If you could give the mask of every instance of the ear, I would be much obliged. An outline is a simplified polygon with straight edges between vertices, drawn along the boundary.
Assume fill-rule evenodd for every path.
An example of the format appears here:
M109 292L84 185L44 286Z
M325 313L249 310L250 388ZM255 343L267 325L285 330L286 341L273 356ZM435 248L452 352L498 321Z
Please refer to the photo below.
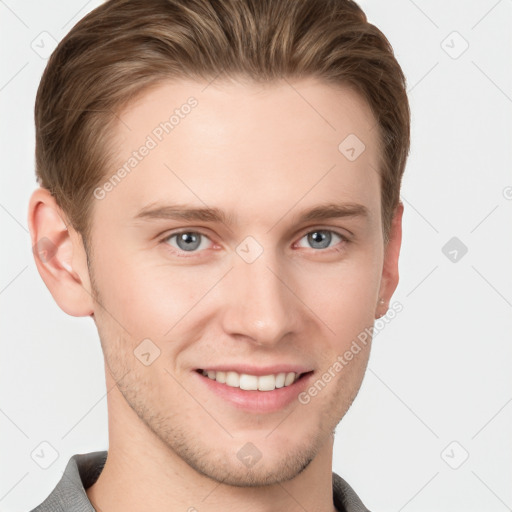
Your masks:
M38 188L32 194L29 202L28 217L28 223L35 262L39 273L56 302L63 311L72 316L91 316L93 312L93 301L87 264L86 254L81 235L72 228L66 216L57 204L54 198L48 190L43 188Z
M379 318L385 314L389 307L389 302L399 282L399 274L398 263L402 237L402 219L404 207L400 200L394 214L390 231L389 240L384 249L384 260L379 297L383 299L377 305L375 318Z

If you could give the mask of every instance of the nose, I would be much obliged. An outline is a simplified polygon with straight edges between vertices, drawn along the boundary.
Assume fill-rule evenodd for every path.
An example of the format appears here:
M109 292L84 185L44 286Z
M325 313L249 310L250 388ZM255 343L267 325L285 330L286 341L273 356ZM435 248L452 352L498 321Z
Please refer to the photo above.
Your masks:
M224 331L232 336L248 338L257 345L268 346L276 345L286 336L297 332L301 315L300 309L301 301L293 294L293 278L290 273L283 270L283 262L280 263L270 250L266 250L256 261L248 263L236 255L233 269L229 273L224 285L225 295L223 322Z

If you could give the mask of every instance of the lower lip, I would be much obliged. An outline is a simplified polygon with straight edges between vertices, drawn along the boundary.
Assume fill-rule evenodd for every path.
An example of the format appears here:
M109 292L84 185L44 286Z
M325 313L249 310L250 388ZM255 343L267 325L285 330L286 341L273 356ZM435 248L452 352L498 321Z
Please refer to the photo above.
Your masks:
M196 371L193 371L200 380L208 389L228 402L235 407L247 411L259 413L269 413L278 411L284 408L297 399L297 396L309 385L313 372L305 374L291 385L271 391L244 390L226 385L209 378Z

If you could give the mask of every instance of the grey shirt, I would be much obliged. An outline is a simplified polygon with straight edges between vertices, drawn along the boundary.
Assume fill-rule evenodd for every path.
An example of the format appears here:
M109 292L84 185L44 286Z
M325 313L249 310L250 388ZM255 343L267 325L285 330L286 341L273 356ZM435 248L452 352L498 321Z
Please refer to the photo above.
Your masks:
M105 464L108 451L98 451L84 454L75 454L69 460L62 477L50 495L38 506L30 512L96 512L86 494L85 490L96 482ZM336 509L340 512L369 512L351 487L339 476L333 472L333 502Z

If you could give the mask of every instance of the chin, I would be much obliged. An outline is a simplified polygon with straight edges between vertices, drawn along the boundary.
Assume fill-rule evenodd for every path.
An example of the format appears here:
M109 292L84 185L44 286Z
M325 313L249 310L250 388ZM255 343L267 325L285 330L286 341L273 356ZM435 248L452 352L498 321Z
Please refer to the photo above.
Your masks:
M251 468L244 467L242 463L220 467L206 463L196 467L189 461L187 461L195 470L212 480L225 485L229 485L235 487L258 487L274 485L291 480L300 474L307 468L314 458L313 454L299 454L295 457L288 455L283 459L267 463L263 463L263 457Z

